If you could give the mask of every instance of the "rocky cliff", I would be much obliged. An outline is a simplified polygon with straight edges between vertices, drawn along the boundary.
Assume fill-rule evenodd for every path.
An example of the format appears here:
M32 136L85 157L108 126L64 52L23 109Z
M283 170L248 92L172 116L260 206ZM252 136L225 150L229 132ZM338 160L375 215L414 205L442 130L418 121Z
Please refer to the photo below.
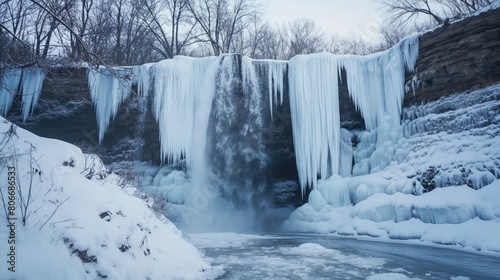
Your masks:
M454 93L463 92L485 87L500 82L500 9L493 9L474 16L444 25L422 35L420 41L419 57L416 68L416 80L414 90L410 89L405 99L405 106L429 102ZM410 75L406 78L410 83L414 75Z

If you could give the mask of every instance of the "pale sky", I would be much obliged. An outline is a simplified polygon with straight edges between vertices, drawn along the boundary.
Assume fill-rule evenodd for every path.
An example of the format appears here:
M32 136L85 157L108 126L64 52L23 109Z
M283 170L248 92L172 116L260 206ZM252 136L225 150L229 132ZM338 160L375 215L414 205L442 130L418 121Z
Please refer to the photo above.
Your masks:
M281 24L300 18L304 18L314 20L321 29L328 32L348 37L354 34L358 35L368 40L376 40L377 36L376 32L377 28L383 21L381 6L373 0L261 0L267 7L267 18L272 22Z

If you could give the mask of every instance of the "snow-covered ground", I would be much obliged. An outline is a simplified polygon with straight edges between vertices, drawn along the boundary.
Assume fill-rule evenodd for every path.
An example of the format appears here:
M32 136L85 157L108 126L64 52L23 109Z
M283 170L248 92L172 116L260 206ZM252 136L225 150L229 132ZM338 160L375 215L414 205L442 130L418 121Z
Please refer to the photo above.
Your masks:
M325 233L354 236L368 236L386 239L418 240L433 243L453 245L483 251L500 252L500 172L500 84L488 88L468 93L454 95L428 104L408 108L404 111L403 127L383 133L376 131L357 134L361 141L354 150L354 157L358 159L353 172L366 175L350 177L334 176L318 183L318 187L311 192L308 203L296 210L282 225L282 231ZM387 139L380 140L383 135L388 135ZM405 135L401 139L396 135Z
M182 233L168 220L151 209L152 201L145 198L118 176L107 171L98 157L82 154L79 148L61 141L39 137L13 125L1 117L0 122L0 149L1 189L5 205L0 205L0 279L205 279L212 269L202 258L202 254L184 238ZM15 177L16 191L9 194L8 183L8 176ZM16 207L14 213L10 213L9 205L9 200L14 200ZM15 227L8 228L7 215L11 224L15 222ZM26 217L24 225L22 216Z

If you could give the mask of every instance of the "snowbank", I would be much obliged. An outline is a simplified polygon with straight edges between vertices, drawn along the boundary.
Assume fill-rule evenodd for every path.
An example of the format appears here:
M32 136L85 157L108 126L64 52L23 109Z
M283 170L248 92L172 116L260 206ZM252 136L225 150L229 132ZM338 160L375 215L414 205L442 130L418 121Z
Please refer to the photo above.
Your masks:
M4 196L4 201L8 204L7 187L7 179L8 167L14 167L17 178L15 221L15 272L7 270L13 264L7 263L7 256L2 253L0 271L0 279L95 279L99 278L116 279L205 279L205 272L212 268L202 260L201 253L183 238L183 234L167 219L157 214L150 208L151 204L139 198L136 190L119 177L107 171L98 157L84 154L76 147L61 141L38 137L1 119L0 124L1 174L3 182L1 190ZM6 212L2 209L0 213L3 224L0 231L0 244L2 252L8 249L6 240L11 239L11 233L7 231ZM23 226L23 212L26 213L26 222ZM22 199L27 207L25 211L22 205Z

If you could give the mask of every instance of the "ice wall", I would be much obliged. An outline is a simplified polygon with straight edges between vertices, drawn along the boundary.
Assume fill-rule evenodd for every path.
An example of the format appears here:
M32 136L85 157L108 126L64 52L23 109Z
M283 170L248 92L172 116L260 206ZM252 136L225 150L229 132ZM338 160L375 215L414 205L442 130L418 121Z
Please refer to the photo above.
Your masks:
M390 116L391 124L398 125L400 122L402 106L405 90L405 75L406 71L413 72L418 55L418 36L414 35L405 39L393 47L385 51L365 56L343 56L339 58L339 67L344 68L346 71L349 93L364 118L367 130L374 130L386 115Z

